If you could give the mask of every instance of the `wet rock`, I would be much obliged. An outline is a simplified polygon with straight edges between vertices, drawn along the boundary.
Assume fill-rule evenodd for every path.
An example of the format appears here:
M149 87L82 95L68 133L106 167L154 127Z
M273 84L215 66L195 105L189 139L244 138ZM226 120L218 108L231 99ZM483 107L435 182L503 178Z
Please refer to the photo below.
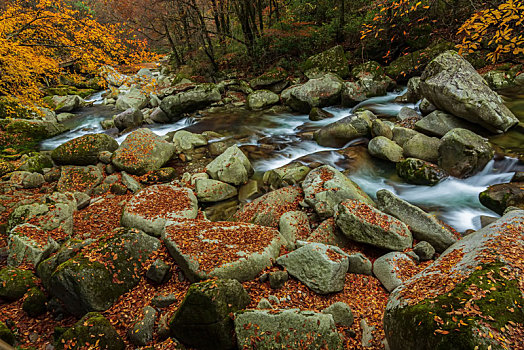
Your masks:
M393 141L395 141L399 146L403 147L407 141L408 141L417 135L420 135L420 133L414 130L402 127L395 126L393 129Z
M192 150L197 147L204 146L208 144L208 142L205 136L199 134L195 134L184 130L180 130L175 133L173 137L173 141L178 151L182 152Z
M419 159L412 158L408 158L397 163L396 169L398 176L405 180L407 182L412 184L433 186L437 184L443 179L448 177L447 173L436 165Z
M393 133L391 127L380 119L376 119L372 121L371 129L371 133L372 137L376 137L381 136L385 137L391 140L393 137Z
M403 146L404 152L404 156L414 158L421 159L429 162L436 163L438 160L439 154L438 150L441 143L440 139L433 137L429 137L422 134L418 134L406 142L405 142Z
M349 327L353 324L354 318L350 306L343 302L336 302L331 305L323 310L322 311L323 314L330 314L333 318L336 325L339 326Z
M297 162L293 162L282 167L270 170L264 173L263 178L263 182L269 185L273 189L277 189L283 187L294 185L298 184L304 179L311 169L308 167Z
M400 162L403 158L403 149L398 144L391 140L383 136L377 136L370 141L368 145L368 150L371 155L375 157L393 162Z
M524 182L509 182L511 183L498 184L489 186L488 188L479 194L479 201L486 207L501 215L502 215L507 208L512 206L524 209Z
M200 202L216 202L224 200L235 197L237 194L237 189L233 186L223 182L215 180L209 179L197 179L195 187L195 193L197 197Z
M363 113L343 118L333 123L326 125L314 132L314 137L319 145L327 147L342 147L350 141L362 137L369 136L372 123L371 117L367 114Z
M249 109L255 110L259 110L267 108L280 102L280 96L275 93L268 90L258 90L248 95L247 100L247 104Z
M158 123L167 123L169 122L169 118L165 112L159 107L155 107L157 108L154 108L149 117L153 122Z
M115 116L113 120L115 127L120 131L141 126L144 121L144 116L141 110L136 108L130 108Z
M244 202L253 197L257 194L259 193L259 186L257 181L255 180L248 180L248 182L240 187L238 191L238 200L242 202Z
M415 264L411 258L405 254L400 252L392 252L378 258L373 265L373 274L377 277L389 293L400 285L407 279L406 274L403 270L415 267Z
M312 79L302 85L297 87L290 91L289 99L286 103L295 110L304 113L309 113L312 107L324 107L337 104L340 100L340 95L343 87L343 83L340 77L331 73L325 75L316 79Z
M153 308L147 305L143 310L143 318L139 320L129 329L128 333L128 337L131 342L135 345L140 346L145 346L153 340L153 335L155 323L157 316L157 311Z
M345 200L338 205L335 215L335 220L337 225L347 237L354 241L371 245L382 249L402 251L407 248L411 248L412 244L412 235L407 226L399 220L376 209L371 206L357 200Z
M235 185L238 185L246 183L248 179L254 172L254 171L249 160L239 148L235 145L229 148L207 165L206 171L213 179L218 180Z
M437 110L432 112L414 124L416 129L438 137L442 137L448 132L453 129L458 128L473 130L480 129L473 124L465 120L456 117L450 114Z
M193 112L206 107L213 103L217 102L221 100L221 95L218 87L214 84L198 84L195 88L172 95L165 98L161 102L160 107L171 121L176 121L182 118L183 113Z
M309 119L313 121L318 121L326 119L331 118L334 116L333 114L328 112L321 108L317 107L313 107L309 113Z

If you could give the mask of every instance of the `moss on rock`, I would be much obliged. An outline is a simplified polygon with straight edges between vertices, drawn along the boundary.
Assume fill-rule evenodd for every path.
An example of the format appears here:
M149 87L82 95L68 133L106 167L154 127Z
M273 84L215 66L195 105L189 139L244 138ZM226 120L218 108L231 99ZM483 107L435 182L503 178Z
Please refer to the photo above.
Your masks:
M113 152L118 148L118 144L116 140L110 136L105 134L100 133L98 134L89 134L71 140L57 147L51 154L52 159L58 164L73 165L96 165L98 161L98 154L103 151Z
M26 297L23 303L22 308L28 315L32 317L36 317L46 312L46 306L47 298L40 288L35 287L26 292Z
M17 268L11 267L7 267L0 270L0 298L8 300L16 300L22 297L27 291L35 286L36 282L36 278L31 271L24 270Z
M9 329L5 323L0 321L0 339L2 340L10 345L15 345L16 341L16 338L13 332Z

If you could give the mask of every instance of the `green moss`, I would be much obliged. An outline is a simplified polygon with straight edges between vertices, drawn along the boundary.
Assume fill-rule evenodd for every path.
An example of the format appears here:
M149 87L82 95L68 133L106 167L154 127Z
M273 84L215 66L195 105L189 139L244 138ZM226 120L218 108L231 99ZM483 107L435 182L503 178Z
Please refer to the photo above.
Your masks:
M323 72L329 72L337 74L341 77L345 78L349 76L349 70L348 63L345 56L344 49L340 46L335 46L335 47L320 53L309 58L301 65L301 69L305 72L311 69L317 69Z
M7 267L0 270L0 298L11 300L16 300L22 297L27 291L35 286L36 280L34 274L30 271L24 270L17 268Z
M17 170L42 173L44 168L52 168L53 164L50 157L41 153L34 152L29 154L27 158L23 159L21 164Z
M13 332L9 329L5 323L0 321L0 339L9 344L10 345L14 345L16 341L16 338Z
M62 96L73 95L77 95L83 98L84 98L91 95L97 91L97 90L89 88L78 88L73 86L63 85L59 85L59 86L47 89L46 92L46 97L55 95Z
M47 299L44 293L40 289L35 287L27 292L26 297L22 306L23 310L31 317L36 317L46 312L46 305Z
M5 175L15 170L15 166L9 162L2 160L0 160L0 177Z

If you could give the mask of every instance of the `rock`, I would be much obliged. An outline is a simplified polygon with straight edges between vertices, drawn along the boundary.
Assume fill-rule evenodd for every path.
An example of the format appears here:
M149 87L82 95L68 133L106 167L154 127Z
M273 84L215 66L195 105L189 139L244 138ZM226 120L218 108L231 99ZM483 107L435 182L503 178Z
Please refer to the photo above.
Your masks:
M313 107L309 113L309 119L313 121L318 121L326 119L331 118L334 116L332 113L326 111L321 108L317 107Z
M524 182L510 182L512 183L507 183L492 185L479 194L479 200L484 206L492 210L501 216L507 208L512 206L524 209Z
M371 128L371 133L372 137L382 136L387 138L391 140L393 137L393 133L391 127L383 121L379 119L375 119L372 123Z
M213 222L196 220L185 222L176 223L166 226L162 238L169 252L188 279L192 282L216 277L244 281L253 279L265 268L272 266L272 261L278 257L283 241L276 229L250 224L235 222Z
M176 302L177 300L176 296L171 293L167 295L158 295L154 297L151 301L152 305L158 308L164 308L169 306Z
M361 253L357 253L348 255L349 263L348 273L362 274L367 275L372 275L372 264L370 260L366 256Z
M95 187L102 183L103 179L103 175L101 171L97 166L90 165L88 166L61 166L61 175L56 188L60 192L68 192L73 190L79 192L84 192L90 195Z
M418 102L421 98L420 91L420 77L413 77L408 80L406 93L402 96L401 97L401 101L405 103L414 103ZM387 67L386 70L387 72Z
M437 110L432 112L425 117L415 123L416 129L438 137L442 137L443 136L452 129L459 128L471 130L475 130L480 129L473 124L465 120L456 117L450 114Z
M419 119L420 117L420 115L413 109L409 107L402 107L399 112L397 116L397 120L402 121L408 119L414 118L415 119Z
M447 229L432 215L427 214L421 209L401 199L386 189L382 189L377 192L377 204L379 209L389 214L394 216L409 226L414 238L420 241L427 241L439 252L443 252L457 240L455 236Z
M63 302L66 309L74 315L81 316L88 312L95 311L103 311L107 309L123 294L135 286L139 282L143 263L145 263L152 253L160 247L159 240L136 230L119 229L89 245L83 247L80 252L56 267L53 272L42 280L50 294L56 297Z
M424 261L431 260L435 254L435 248L429 243L425 241L421 241L414 246L413 251L418 257L421 261Z
M204 135L196 134L184 130L180 130L174 133L173 142L178 150L182 152L192 150L197 147L204 146L208 144L208 142Z
M5 267L0 270L0 298L10 301L14 301L19 299L25 295L27 291L35 287L37 279L31 271L12 267Z
M167 280L171 267L171 266L166 263L162 260L160 259L156 259L150 267L146 273L146 277L150 280L154 282L154 283L161 284Z
M280 101L280 96L275 93L268 90L258 90L248 95L247 100L247 104L249 109L255 110L259 110L264 109L276 104Z
M246 183L248 179L254 172L254 171L249 160L239 148L235 145L230 147L206 166L206 171L213 179L218 180L235 185L238 185Z
M269 273L269 279L270 287L274 289L278 289L282 288L285 283L289 278L288 272L286 271L277 271Z
M97 154L98 161L106 165L111 163L112 155L112 151L109 151L106 150L98 152L98 156ZM117 142L115 149L115 151L118 147L118 144Z
M235 214L234 219L238 221L253 223L260 225L278 228L281 216L287 212L299 210L299 203L303 198L302 190L298 187L289 186L268 193L247 204Z
M7 326L4 322L0 321L0 339L10 345L14 346L16 342L16 337L12 331Z
M339 171L330 166L322 166L311 171L302 184L304 191L304 199L307 204L315 210L321 219L324 219L333 216L336 206L341 202L347 199L355 199L373 206L375 204L368 195L355 183Z
M335 215L335 221L337 225L348 238L354 241L371 245L382 249L402 251L407 248L411 248L412 244L412 235L408 228L405 224L391 216L385 214L371 206L357 200L350 199L342 202L338 205Z
M356 82L345 82L343 90L341 95L342 105L351 107L371 97L385 95L388 88L392 87L394 83L391 79L385 75L383 69L377 62L369 61L353 68L352 75L356 78Z
M114 117L113 121L116 128L120 131L141 126L144 121L144 117L142 111L139 109L133 108L129 108Z
M484 168L494 155L494 151L488 141L469 130L457 128L450 131L441 139L441 144L439 148L439 156L438 165L444 170L453 176L461 178L471 176Z
M273 189L277 189L283 187L294 185L298 184L304 179L311 169L308 167L297 162L293 162L287 165L274 169L270 170L264 173L263 178L263 183L269 185Z
M99 69L101 76L106 80L108 84L113 86L118 87L129 81L130 78L126 75L120 73L114 68L110 66L107 65L103 66Z
M342 233L335 224L333 216L322 222L309 236L307 239L307 242L311 242L322 243L328 245L334 245L342 248L347 246L348 240Z
M150 171L160 169L171 157L174 153L175 149L174 145L165 141L148 129L139 129L129 134L117 150L114 152L112 162L117 168L135 175L142 175Z
M420 133L414 130L402 127L396 126L393 129L393 141L394 141L401 147L403 147L406 142L417 135L420 135Z
M501 97L490 89L485 81L470 64L454 51L446 51L429 63L421 77L420 89L423 95L439 109L482 126L492 131L500 131L505 132L513 126L518 124L518 120L509 109L505 106Z
M7 260L9 266L18 266L24 264L29 264L36 267L39 263L53 253L58 250L59 245L55 240L52 235L47 233L39 227L27 223L16 226L12 229L9 236L8 241L9 252Z
M506 272L521 273L522 268L515 259L524 249L524 211L518 210L509 213L492 225L466 236L449 248L432 264L400 286L390 295L384 317L384 327L387 340L391 350L438 349L471 349L478 345L484 348L511 348L514 341L505 342L503 337L489 337L489 332L521 322L524 318L522 308L514 306L523 304L522 290L518 279L509 276ZM468 316L462 314L464 307L476 311ZM461 323L461 332L452 332ZM424 293L419 293L423 287Z
M21 171L25 171L33 173L38 173L42 174L44 168L53 168L53 163L49 155L40 153L32 153L23 156L19 161L19 165L20 164L16 170Z
M277 94L281 92L288 84L287 78L288 74L285 70L279 67L276 67L249 81L251 87L255 90L265 89Z
M343 78L347 78L349 75L349 66L342 46L339 45L308 58L303 65L303 71L306 72L306 76L317 76L323 73L333 73L338 75Z
M273 309L273 307L267 298L262 298L257 305L256 309Z
M370 134L371 120L364 115L355 115L353 116L345 117L333 123L326 125L314 132L314 137L319 145L327 147L342 147L350 141L361 137L365 137Z
M334 321L337 326L349 327L353 324L354 318L350 306L343 302L336 302L331 305L323 310L322 311L323 314L329 314L333 316Z
M238 200L241 202L245 202L252 198L259 193L259 185L257 181L255 180L250 179L247 183L241 186L238 191Z
M195 189L195 193L197 197L200 202L217 202L231 198L235 197L237 194L237 189L233 186L223 182L215 180L207 179L200 179L196 181Z
M157 108L154 108L149 117L153 122L158 123L168 123L169 121L169 119L165 112L159 107L155 107Z
M196 218L198 211L198 203L196 197L190 189L177 187L168 184L150 186L136 193L125 205L122 213L121 222L121 226L139 229L148 234L158 237L162 234L166 225L182 219L192 219ZM169 203L169 206L158 206L158 203Z
M433 137L429 137L425 135L421 134L417 134L403 144L404 156L407 157L421 159L429 162L436 163L439 157L439 148L441 143L440 139Z
M373 326L369 326L365 318L362 318L360 322L360 327L362 330L362 335L361 344L364 348L373 346L373 333L377 327Z
M338 333L332 315L294 309L286 309L282 310L246 310L235 314L235 331L239 349L252 349L267 350L280 348L313 350L322 348L327 350L342 349L342 338Z
M481 215L480 218L481 228L483 228L491 224L497 220L498 220L498 217L492 216ZM508 208L514 208L517 210L521 209L520 208L510 207Z
M82 317L76 324L61 335L57 342L57 350L61 350L70 349L75 343L74 348L88 348L96 344L97 348L108 350L123 350L125 346L123 341L111 324L104 316L98 313L92 312Z
M11 174L10 181L14 184L26 189L37 188L44 184L45 180L42 174L36 173L37 172L32 173L24 171L17 171L12 173Z
M128 337L131 342L135 345L140 346L145 346L153 340L153 335L157 312L155 309L147 305L143 310L143 318L139 320L129 329L128 333Z
M122 171L121 174L122 183L132 192L135 193L142 189L142 185L136 180L131 176L124 171Z
M368 145L368 150L371 155L375 157L393 162L400 162L403 158L403 149L398 144L391 140L383 136L377 136L370 141Z
M291 211L285 213L280 217L279 226L279 230L281 234L286 240L288 242L287 246L292 249L295 247L295 243L297 239L304 240L309 236L310 232L309 218L308 218L307 214L301 211Z
M59 113L64 112L70 112L75 110L79 108L84 102L84 101L80 96L76 95L72 95L60 96L56 95L51 98L50 103L53 108L55 112Z
M340 248L317 243L308 243L300 248L291 252L281 256L276 260L278 264L286 268L289 274L290 274L305 284L313 291L320 294L327 294L340 291L344 288L345 275L348 268L348 259L346 255Z
M447 173L436 165L419 159L412 158L408 158L396 164L396 169L398 176L405 180L407 182L412 184L433 186L437 184L442 180L448 177Z
M200 349L232 349L234 345L234 340L232 336L234 329L234 324L230 314L243 309L250 303L249 295L238 281L220 279L216 280L198 283L191 285L181 305L169 322L169 326L172 336L189 346Z
M182 113L189 113L206 107L213 103L221 100L221 95L218 87L214 84L198 84L195 88L172 95L165 98L161 102L160 107L171 121L176 121L182 118Z
M286 103L295 110L302 113L309 113L312 107L324 107L339 104L343 83L340 77L332 73L328 73L321 77L309 80L309 81L302 85L297 87L290 91L289 99Z
M43 292L38 287L34 287L27 292L25 296L25 299L22 305L22 309L31 317L37 317L43 314L47 311L46 306L47 298Z
M140 110L146 107L149 103L149 97L147 93L136 87L131 87L129 91L123 94L119 94L115 107L119 110L130 110L128 109Z
M54 168L47 169L44 172L44 177L45 181L49 183L53 182L58 181L60 177L61 171L59 167L52 167Z
M420 103L419 107L420 111L424 116L428 115L433 112L437 110L437 107L436 107L430 102L425 98L423 97Z
M391 252L376 259L373 265L373 274L377 277L389 293L400 285L404 283L407 278L406 275L405 269L415 269L415 264L411 258L404 253L398 252Z

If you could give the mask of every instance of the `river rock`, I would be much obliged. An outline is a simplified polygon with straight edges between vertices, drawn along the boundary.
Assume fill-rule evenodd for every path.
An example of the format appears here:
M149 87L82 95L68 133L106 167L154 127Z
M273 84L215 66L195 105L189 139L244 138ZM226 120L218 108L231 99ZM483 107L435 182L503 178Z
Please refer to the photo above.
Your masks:
M178 130L173 136L173 141L178 151L182 152L187 151L193 150L195 147L205 146L209 143L204 135L192 133L184 130Z
M139 129L129 134L121 145L113 154L112 163L119 169L135 175L142 175L150 171L159 169L171 158L175 151L175 146L168 142L148 129Z
M119 94L118 98L115 105L116 109L124 111L129 109L140 110L146 107L149 103L149 97L147 93L136 87L132 87L125 93Z
M465 120L456 117L448 113L437 110L432 112L422 119L415 123L415 128L423 132L439 137L443 136L452 129L459 128L471 130L479 129L475 125Z
M494 154L494 150L487 140L468 130L459 128L450 130L441 140L441 144L439 148L439 158L438 163L441 168L453 176L461 178L470 176L482 170L492 158Z
M342 248L347 246L349 241L340 230L336 225L333 216L320 223L316 229L310 234L306 240L308 242L323 243L321 244L332 245L337 246Z
M158 123L168 123L169 121L169 119L167 115L160 107L157 107L153 109L153 110L149 116L149 117L153 122Z
M413 240L412 235L407 226L399 220L376 209L369 205L357 200L350 199L342 202L337 206L337 210L335 214L335 221L337 225L348 238L354 241L371 245L382 249L391 250L402 251L407 248L411 248Z
M97 186L102 183L103 179L102 171L96 166L91 165L87 166L61 166L61 174L56 189L60 192L66 192L73 191L84 192L88 194L92 193L93 189Z
M361 274L368 275L372 275L372 263L364 254L360 253L356 253L348 255L349 264L348 273Z
M283 187L294 185L298 184L304 179L311 169L308 167L297 162L293 162L287 165L274 169L270 170L264 173L263 178L263 182L268 185L273 189L277 189Z
M399 162L403 159L403 149L398 144L391 140L383 136L378 136L369 141L368 150L371 155L378 158L382 159L387 160L394 163Z
M206 171L213 179L218 180L235 185L240 185L246 183L249 177L253 175L254 171L249 160L241 150L235 145L230 147L206 166Z
M80 96L76 95L70 95L62 96L54 95L51 99L51 104L54 108L54 111L58 113L65 112L71 112L77 109L82 105L84 101Z
M51 152L51 157L56 164L71 165L96 165L98 161L98 154L101 152L114 152L118 147L117 141L108 135L100 133L98 134L89 134L78 137L64 143Z
M237 189L233 186L223 182L215 180L209 179L198 179L195 184L195 193L197 197L200 202L217 202L231 198L235 197L237 194Z
M355 82L345 82L343 90L341 94L341 98L343 106L353 106L371 97L385 95L388 88L392 87L394 83L391 79L385 75L384 70L377 62L370 61L352 68L352 74L356 80Z
M286 268L286 271L309 287L313 291L320 294L327 294L340 291L344 289L345 276L349 265L347 256L340 248L317 243L309 243L291 252L281 256L276 261L278 264Z
M258 90L248 95L247 100L247 104L249 109L255 110L259 110L264 109L276 104L280 101L280 96L275 93L268 90Z
M113 121L116 128L120 131L141 126L144 120L144 116L141 110L134 108L129 108L114 117Z
M252 89L256 90L265 89L270 91L276 94L280 93L288 84L287 78L288 74L282 67L277 67L265 72L261 75L257 77L252 79L249 83Z
M161 102L160 107L172 121L176 121L182 118L182 113L189 113L206 107L213 103L221 100L221 95L218 87L214 84L198 84L195 88L172 95L165 98Z
M429 101L424 97L423 97L419 105L420 112L425 116L437 110L437 107L436 107Z
M447 229L432 215L427 214L421 209L401 199L386 189L382 189L377 192L377 204L379 209L389 214L394 216L409 226L414 238L420 241L427 241L439 252L443 252L458 239Z
M236 222L221 222L199 221L193 221L174 223L166 226L162 238L170 253L189 280L193 282L214 277L244 281L253 279L265 268L272 266L272 261L277 258L284 241L276 229L251 224Z
M234 325L232 316L234 312L244 309L250 302L250 297L241 284L237 280L220 279L192 284L182 303L169 322L169 328L172 336L189 346L200 349L234 349Z
M317 130L314 134L315 139L319 145L327 147L342 147L350 141L360 137L365 137L370 134L371 120L366 113L343 118L333 123L327 125Z
M507 208L512 206L524 209L524 182L510 182L512 183L507 183L492 185L479 194L479 199L482 204L500 215L502 215Z
M406 281L409 274L409 269L415 269L415 264L411 258L404 253L398 252L392 252L378 258L373 265L373 273L386 289L389 293ZM408 273L406 276L406 271L402 270L408 269Z
M446 51L429 63L421 77L420 89L423 95L439 109L480 125L492 131L500 131L505 132L513 126L518 124L518 120L509 109L505 106L501 97L490 89L485 81L476 71L473 66L454 51Z
M417 134L403 144L404 156L407 157L421 159L429 162L436 163L439 157L439 148L441 143L440 139L433 137L429 137L425 135L421 134Z
M313 121L318 121L326 119L331 118L334 116L332 113L328 112L321 108L317 107L313 107L309 113L309 119Z
M482 348L512 348L520 341L515 338L489 336L502 329L523 321L524 315L522 308L517 306L523 304L522 287L513 273L522 274L522 268L517 257L524 253L524 211L516 210L510 212L496 222L463 238L445 251L434 263L393 291L389 298L384 317L384 327L387 340L391 350L448 349L471 349L481 344ZM460 332L453 331L460 326Z
M298 87L293 89L290 93L289 99L287 103L290 107L299 112L304 113L309 113L312 107L324 107L337 104L340 100L340 95L343 87L343 83L340 77L331 73L329 73L319 78L310 80L304 84Z
M382 136L387 138L391 140L393 138L393 134L392 129L388 124L383 121L379 119L376 119L372 121L371 129L371 133L372 137Z
M59 245L52 236L54 235L48 233L37 226L26 223L14 227L10 232L8 240L8 248L9 252L7 261L9 266L18 266L22 264L29 264L36 267L39 263L53 253L58 250Z
M310 172L302 184L304 191L304 199L307 204L315 210L321 219L324 219L333 216L336 206L341 202L347 199L355 199L373 206L375 204L372 200L360 187L341 172L328 165L314 169Z
M303 65L303 69L307 77L316 77L325 73L333 73L338 75L343 78L347 78L349 75L349 66L342 46L338 45L334 47L308 58Z
M423 160L412 158L408 158L396 164L397 175L407 182L412 184L433 186L437 184L442 180L448 177L447 173L436 165Z
M420 115L413 109L409 107L402 107L399 112L397 116L397 120L402 121L406 119L412 119L410 118L419 119L420 117Z
M162 233L166 225L178 220L196 218L198 211L198 203L193 191L187 188L178 187L168 184L160 184L147 187L137 192L125 205L122 213L121 222L121 226L139 229L148 234L159 237Z
M421 241L415 245L413 249L413 252L419 257L420 261L425 261L430 260L434 257L435 253L435 248L429 243L425 241ZM493 218L495 219L493 222L497 219Z
M130 80L129 76L120 73L114 68L110 66L106 65L103 65L99 70L100 75L106 80L108 84L113 86L115 87L119 87L125 83Z
M36 152L24 155L18 160L19 164L20 164L16 170L21 171L25 171L29 172L34 173L34 172L42 174L44 169L53 167L53 163L50 156L47 154Z

